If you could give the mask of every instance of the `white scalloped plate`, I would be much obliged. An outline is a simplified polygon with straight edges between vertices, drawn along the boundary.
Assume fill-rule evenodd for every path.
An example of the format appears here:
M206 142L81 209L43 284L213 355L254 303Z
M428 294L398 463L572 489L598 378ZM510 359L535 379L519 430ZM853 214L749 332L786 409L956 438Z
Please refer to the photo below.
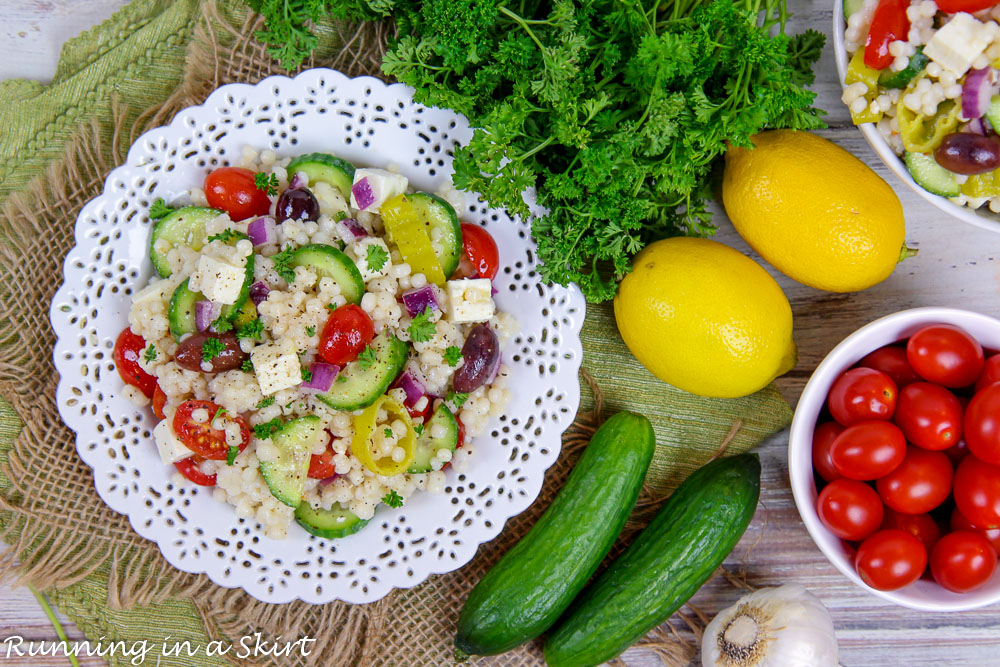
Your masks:
M172 469L161 464L150 434L155 421L149 409L138 409L121 395L122 384L110 359L114 341L127 321L131 293L145 284L152 272L147 250L150 227L146 212L156 196L169 200L200 184L212 168L237 161L243 145L276 150L280 157L324 150L361 165L382 167L395 162L417 188L435 192L451 177L452 148L472 135L466 120L455 113L414 103L409 88L367 77L350 79L336 71L315 69L294 77L269 77L256 85L234 84L217 89L203 105L182 111L169 126L145 133L130 149L126 163L108 175L103 193L83 207L75 226L76 245L64 262L65 282L54 297L50 313L57 339L53 358L60 377L56 398L62 419L76 432L77 452L93 470L98 494L113 510L126 515L137 533L157 543L166 559L180 570L206 574L220 586L241 588L265 602L375 602L395 588L414 587L432 574L453 571L471 560L479 545L497 536L507 519L525 510L538 495L545 473L560 453L561 435L575 417L580 398L577 374L582 357L579 335L586 304L578 289L543 284L536 272L536 258L528 224L472 200L460 217L485 226L498 242L503 268L496 280L498 307L517 316L521 331L502 352L512 371L512 397L505 416L489 424L464 475L449 469L444 495L415 494L402 509L381 508L365 531L341 540L322 540L294 527L285 541L265 538L255 522L237 518L232 507L214 500L209 490L171 483Z

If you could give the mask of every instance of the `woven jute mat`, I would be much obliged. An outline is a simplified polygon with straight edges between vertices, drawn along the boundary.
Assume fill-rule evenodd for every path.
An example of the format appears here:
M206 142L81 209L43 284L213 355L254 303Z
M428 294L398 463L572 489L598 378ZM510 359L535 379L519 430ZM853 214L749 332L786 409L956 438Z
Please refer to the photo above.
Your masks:
M129 145L143 130L168 122L178 110L201 102L218 86L234 82L253 83L274 73L285 73L251 36L260 25L257 17L220 12L214 3L207 3L194 32L181 85L164 103L137 114L112 103L111 117L85 123L67 144L66 153L25 189L10 195L0 213L0 395L12 403L25 426L0 468L3 538L13 546L0 561L0 573L47 590L63 590L107 569L107 604L91 604L92 611L137 609L188 599L197 610L209 638L227 641L260 631L266 637L309 637L317 639L310 655L281 658L281 665L444 665L453 663L452 637L460 606L474 584L530 527L553 498L606 409L601 391L590 384L589 410L580 414L565 435L560 459L548 473L537 503L508 523L500 537L481 548L470 565L369 605L289 603L281 606L259 602L240 590L220 588L204 576L180 572L165 562L156 545L134 534L126 519L107 508L94 491L92 474L75 453L73 433L59 420L55 402L56 376L50 358L54 340L48 320L49 301L62 279L62 261L74 243L73 221L84 204L101 191L106 174L123 159ZM693 434L715 434L682 455L658 456L649 483L615 552L647 520L665 494L689 472L723 450L743 451L786 424L791 413L772 387L742 402L705 401L674 392L672 406L662 407L655 392L646 409L666 416L651 415L660 437L667 431L670 448ZM629 408L630 383L655 383L642 368L628 361L606 307L592 309L584 333L585 350L607 356L606 382L608 411ZM379 75L379 62L394 27L387 22L361 26L333 25L336 49L317 53L308 65L332 67L351 75ZM688 607L643 640L668 665L688 665L706 618ZM502 665L542 665L538 641L487 661Z

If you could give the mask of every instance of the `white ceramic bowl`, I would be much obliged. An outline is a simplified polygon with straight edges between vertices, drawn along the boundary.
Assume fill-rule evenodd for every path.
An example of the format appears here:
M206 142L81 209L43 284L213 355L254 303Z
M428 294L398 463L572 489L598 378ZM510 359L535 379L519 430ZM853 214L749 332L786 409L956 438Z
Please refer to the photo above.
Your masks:
M1000 567L986 585L975 591L963 594L952 593L932 581L923 579L896 591L878 591L867 586L857 574L853 566L854 548L825 529L816 512L817 491L814 479L811 454L814 429L830 388L835 379L869 353L881 347L907 338L925 325L940 323L952 324L967 330L987 349L1000 349L1000 320L974 312L942 307L924 307L899 312L879 319L861 328L846 338L831 351L815 370L800 397L790 430L788 461L791 486L797 508L810 535L825 556L847 577L870 593L903 606L924 611L959 611L983 607L1000 601Z
M956 205L946 198L930 193L915 182L907 170L901 158L897 155L879 132L875 123L865 123L857 126L869 144L892 172L922 198L942 211L962 221L980 228L1000 233L1000 216L994 214L985 206L977 209ZM841 86L846 87L845 78L849 60L847 54L844 41L845 24L842 0L834 0L833 21L833 36L835 61Z

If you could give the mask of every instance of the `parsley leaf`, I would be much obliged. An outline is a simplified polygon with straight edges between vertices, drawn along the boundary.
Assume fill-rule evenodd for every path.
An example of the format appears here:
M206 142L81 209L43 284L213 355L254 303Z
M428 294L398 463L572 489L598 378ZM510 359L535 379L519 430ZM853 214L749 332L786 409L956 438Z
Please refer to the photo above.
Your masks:
M254 174L254 183L256 188L266 193L267 195L272 196L276 194L279 186L279 181L275 173L268 174L264 172L258 172Z
M445 362L451 367L455 367L462 358L461 350L456 346L449 346L445 351L445 353L443 357Z
M418 424L414 425L414 427L415 432L418 436L423 434L424 429L424 425L422 424Z
M408 329L412 341L417 342L428 342L436 333L436 325L430 321L433 312L428 305L422 313L414 316Z
M204 362L208 362L220 355L225 349L225 344L219 338L208 338L203 341L201 348L202 358Z
M260 339L263 332L263 325L261 319L256 319L236 329L236 338L241 338Z
M383 268L389 257L388 252L378 244L373 243L367 246L366 261L369 271L378 272Z
M332 311L334 311L338 308L337 307L336 305L331 303L332 304L326 304L326 308Z
M246 235L232 229L226 229L222 232L211 236L207 238L208 242L219 240L225 243L230 243L236 240L240 240L244 238L248 238Z
M212 330L218 333L224 333L233 329L233 326L231 322L223 316L221 316L213 321L210 326Z
M312 380L312 372L305 368L300 368L301 376L303 382L308 382Z
M172 213L174 209L167 206L163 198L157 198L152 204L148 212L148 217L152 220L158 220Z
M346 375L341 374L339 375L338 375L335 381L335 382L339 383L343 383L347 381L347 379Z
M359 366L362 370L367 370L377 361L375 349L371 345L367 345L358 356L357 359Z
M388 506L394 508L398 508L403 506L403 498L393 489L380 500Z
M253 373L255 370L252 363L251 359L247 358L241 364L241 370L248 373Z
M227 453L226 462L227 465L230 466L234 465L235 460L239 452L238 446L230 446Z
M455 393L454 391L450 391L446 397L446 401L450 402L457 408L462 407L467 400L469 395L468 393Z
M255 405L256 409L262 409L270 406L274 404L276 399L273 395L272 396L268 396L264 398Z
M307 335L311 337L315 335L316 330L315 326L307 326L305 330L306 330Z
M335 222L339 222L348 218L348 214L344 211L338 211L335 215Z
M260 439L266 439L271 437L273 433L280 429L283 425L283 424L280 418L276 418L264 423L256 425L253 428L255 436Z
M220 406L210 421L210 425L215 423L215 421L228 412L225 408Z
M386 438L390 438L394 437L394 434L391 428L385 428L383 433Z
M273 256L272 259L275 272L287 283L292 283L295 279L295 273L294 268L289 266L294 250L290 247Z
M149 363L156 360L158 355L157 350L153 344L149 344L149 346L145 349L143 357L145 362Z

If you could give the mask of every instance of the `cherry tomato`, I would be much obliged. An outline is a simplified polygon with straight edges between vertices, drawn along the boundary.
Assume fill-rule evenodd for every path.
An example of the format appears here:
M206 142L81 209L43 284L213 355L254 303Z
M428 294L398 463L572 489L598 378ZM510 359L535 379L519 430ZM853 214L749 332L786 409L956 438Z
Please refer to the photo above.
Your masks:
M458 432L456 448L459 448L463 446L466 435L466 431L463 423L457 414L455 417L458 429Z
M479 225L462 223L463 252L459 267L455 273L456 277L465 278L487 278L491 280L496 276L499 270L499 255L497 246L491 235Z
M971 453L980 459L988 463L1000 464L1000 384L993 384L976 393L967 406L964 419L965 439Z
M342 365L354 360L374 338L374 328L371 318L359 305L348 304L338 308L331 313L323 329L317 355L327 363Z
M334 462L334 451L329 448L319 455L312 455L308 471L308 477L315 479L325 479L334 476L336 473Z
M883 372L891 378L899 391L905 386L920 379L910 365L907 359L905 348L893 345L881 348L870 353L859 361L856 366L870 368Z
M936 4L939 10L951 14L961 12L973 13L990 8L1000 3L998 0L942 0Z
M157 418L161 420L165 418L165 415L163 409L167 401L167 397L157 384L154 389L154 393L152 399L152 411Z
M239 221L256 216L268 215L271 203L266 193L258 188L254 182L254 173L248 169L236 167L222 167L210 173L206 178L203 189L209 206L225 211L233 221Z
M880 0L874 12L870 29L866 40L864 56L864 62L869 67L880 70L887 68L895 59L889 51L889 45L894 41L907 39L910 25L906 10L909 5L909 0Z
M962 433L962 406L958 399L947 389L939 385L926 382L915 382L905 387L900 391L896 414L894 420L908 441L927 450L938 451L947 449L955 445L960 441Z
M997 552L986 538L978 532L958 530L945 535L937 543L930 554L930 566L933 577L943 587L957 593L962 593L974 590L984 584L992 577L997 565Z
M156 385L156 378L143 370L139 363L143 350L147 348L145 340L140 336L132 332L130 328L124 328L118 337L113 350L113 360L120 376L124 383L138 388L146 397L151 398L154 393Z
M1000 528L1000 466L983 462L973 455L964 457L955 473L953 493L956 504L963 515L976 525L985 528Z
M978 379L984 366L984 353L980 344L968 333L956 326L941 324L924 327L911 336L907 344L907 356L911 366L925 380L953 388L959 388L971 385Z
M842 425L847 426L869 420L887 420L891 418L896 407L897 397L896 387L890 377L883 372L868 368L854 368L843 373L832 385L827 400L829 410L834 419Z
M941 528L929 514L906 514L887 508L881 527L883 529L895 529L904 531L914 536L922 543L928 553L941 535Z
M964 440L960 440L956 445L944 451L951 461L954 468L956 468L959 464L968 454L968 448Z
M890 529L877 532L869 537L859 546L855 559L855 569L866 584L878 590L896 590L914 582L923 574L927 564L927 552L921 541L911 534L902 530Z
M954 473L950 460L944 453L924 450L910 445L902 462L898 467L887 475L877 480L876 489L886 506L900 512L911 514L918 514L928 512L943 503L951 493Z
M224 430L212 428L212 420L221 407L212 402L201 400L187 400L178 407L173 420L173 430L184 445L201 457L213 460L226 460L229 449ZM237 415L233 416L224 413L221 420L236 422L240 426L241 442L238 447L241 452L250 443L250 430L243 418ZM205 422L194 421L193 412L204 408L208 416Z
M200 470L199 465L204 459L200 457L194 456L180 460L174 463L175 468L185 477L192 482L201 486L215 486L217 482L217 474L207 475Z
M952 531L966 530L979 533L983 535L1000 554L1000 528L981 528L973 524L955 507L952 512L950 519L950 527Z
M884 507L875 490L863 482L847 479L839 479L831 482L821 490L817 502L817 512L821 521L837 537L851 541L861 541L879 529L884 516Z
M975 385L975 391L979 392L985 387L996 382L1000 381L1000 354L994 354L985 360L983 370Z
M835 439L845 428L836 422L827 422L818 426L814 432L812 448L812 458L814 470L827 482L843 477L834 467L830 452L830 447Z
M856 480L873 480L889 474L901 463L906 453L906 443L903 434L896 425L883 421L867 421L847 427L831 444L831 458L837 471L845 477Z

